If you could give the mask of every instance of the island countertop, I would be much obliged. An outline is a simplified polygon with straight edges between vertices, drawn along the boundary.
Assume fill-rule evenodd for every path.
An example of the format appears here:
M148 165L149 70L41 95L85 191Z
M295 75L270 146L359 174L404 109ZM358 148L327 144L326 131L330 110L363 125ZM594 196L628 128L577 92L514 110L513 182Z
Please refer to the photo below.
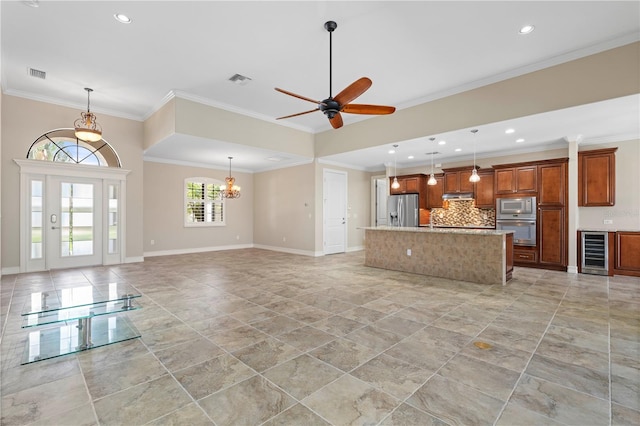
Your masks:
M513 231L489 229L433 228L421 227L398 227L382 226L363 228L365 232L365 265L375 267L485 284L505 284L511 277L513 269Z
M487 235L498 235L513 234L515 231L505 230L497 230L492 228L456 227L435 227L431 228L427 226L413 227L377 226L379 227L364 227L358 229L403 232L420 232L451 233L464 234Z

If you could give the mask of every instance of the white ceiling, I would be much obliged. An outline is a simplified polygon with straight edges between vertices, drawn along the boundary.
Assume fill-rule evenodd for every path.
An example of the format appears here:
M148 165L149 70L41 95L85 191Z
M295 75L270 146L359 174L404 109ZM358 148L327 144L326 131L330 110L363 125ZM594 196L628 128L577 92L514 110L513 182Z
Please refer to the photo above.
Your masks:
M320 101L329 95L329 36L322 24L331 19L339 24L333 35L333 95L361 76L371 77L374 85L355 102L392 105L400 109L640 40L640 1L525 1L497 2L475 1L282 1L194 1L40 1L32 8L33 1L1 1L1 76L3 93L86 109L85 87L92 87L91 108L100 122L100 113L141 120L145 119L173 94L272 122L278 117L315 108L313 104L274 91L276 86ZM475 140L478 158L552 148L564 144L563 137L581 135L585 144L640 137L640 97L633 96L556 112L481 126ZM144 157L226 168L232 154L234 170L258 171L311 160L282 153L179 135L154 146ZM474 140L468 128L436 137L448 143L432 148L428 137L399 143L398 167L408 167L431 163L428 152L438 151L434 161L441 163L471 159ZM321 160L368 170L382 170L385 162L391 161L387 146L325 157ZM325 116L319 112L276 122L314 133L331 129ZM251 82L243 87L227 80L236 73L251 77ZM526 37L516 33L523 24L533 24L537 29ZM132 24L119 24L112 16L118 12L132 17ZM45 81L28 76L29 67L47 72ZM345 125L368 117L343 113ZM515 134L504 135L507 127L515 128ZM514 143L521 136L526 142Z

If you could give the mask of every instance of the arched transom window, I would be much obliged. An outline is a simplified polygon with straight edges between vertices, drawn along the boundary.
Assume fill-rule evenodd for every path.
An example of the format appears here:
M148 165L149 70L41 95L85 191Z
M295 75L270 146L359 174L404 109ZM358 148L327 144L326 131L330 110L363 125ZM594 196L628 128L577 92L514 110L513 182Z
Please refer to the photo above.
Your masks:
M105 167L121 167L120 159L114 149L103 139L96 142L90 142L81 140L75 137L74 129L57 129L48 132L40 136L30 147L27 154L27 159L98 166Z

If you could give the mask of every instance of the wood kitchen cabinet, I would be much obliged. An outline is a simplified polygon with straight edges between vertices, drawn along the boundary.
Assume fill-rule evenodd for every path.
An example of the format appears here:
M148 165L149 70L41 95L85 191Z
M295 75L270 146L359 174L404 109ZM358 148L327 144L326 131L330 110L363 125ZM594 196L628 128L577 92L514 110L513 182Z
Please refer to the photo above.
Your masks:
M527 193L527 195L538 190L537 183L537 165L528 164L526 165L494 165L495 173L495 194L510 194Z
M538 174L539 188L537 202L539 207L548 206L566 206L567 166L568 158L556 160L551 160L538 165Z
M610 148L606 149L602 149L578 152L578 205L586 207L599 206L613 206L615 203L615 153L618 148Z
M444 193L472 193L474 189L473 183L469 181L470 175L471 177L473 167L465 167L461 168L443 169L444 173Z
M537 238L536 247L514 246L514 263L518 266L525 266L566 271L568 259L568 217L567 213L568 193L567 187L568 181L568 158L554 159L510 164L494 165L495 175L495 197L537 196L537 220L536 224Z
M480 181L474 184L475 204L476 208L495 208L496 204L495 202L494 181L495 174L493 169L481 169L477 171L480 177Z
M548 207L539 209L537 225L538 233L538 238L537 245L539 249L539 256L538 260L541 266L549 266L566 267L567 247L565 235L566 235L566 216L564 207Z
M389 178L390 180L390 193L393 195L411 193L419 193L420 189L420 181L424 175L408 175L404 176L398 176L396 177L401 187L395 189L391 186L393 182L393 177Z
M632 232L618 231L615 235L615 251L614 274L617 275L627 275L640 277L640 247L640 232Z
M427 209L438 208L443 208L443 201L442 197L444 193L444 174L437 174L435 176L437 183L436 185L427 185Z

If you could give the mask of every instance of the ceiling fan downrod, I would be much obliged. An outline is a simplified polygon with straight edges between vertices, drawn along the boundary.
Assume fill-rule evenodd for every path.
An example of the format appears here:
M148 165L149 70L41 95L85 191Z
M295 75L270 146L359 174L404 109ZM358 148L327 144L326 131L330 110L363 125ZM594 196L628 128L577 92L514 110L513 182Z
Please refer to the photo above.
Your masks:
M329 66L330 70L329 77L329 98L332 98L332 35L333 31L337 28L337 23L334 21L328 21L324 24L324 28L328 31L330 36L329 57Z

